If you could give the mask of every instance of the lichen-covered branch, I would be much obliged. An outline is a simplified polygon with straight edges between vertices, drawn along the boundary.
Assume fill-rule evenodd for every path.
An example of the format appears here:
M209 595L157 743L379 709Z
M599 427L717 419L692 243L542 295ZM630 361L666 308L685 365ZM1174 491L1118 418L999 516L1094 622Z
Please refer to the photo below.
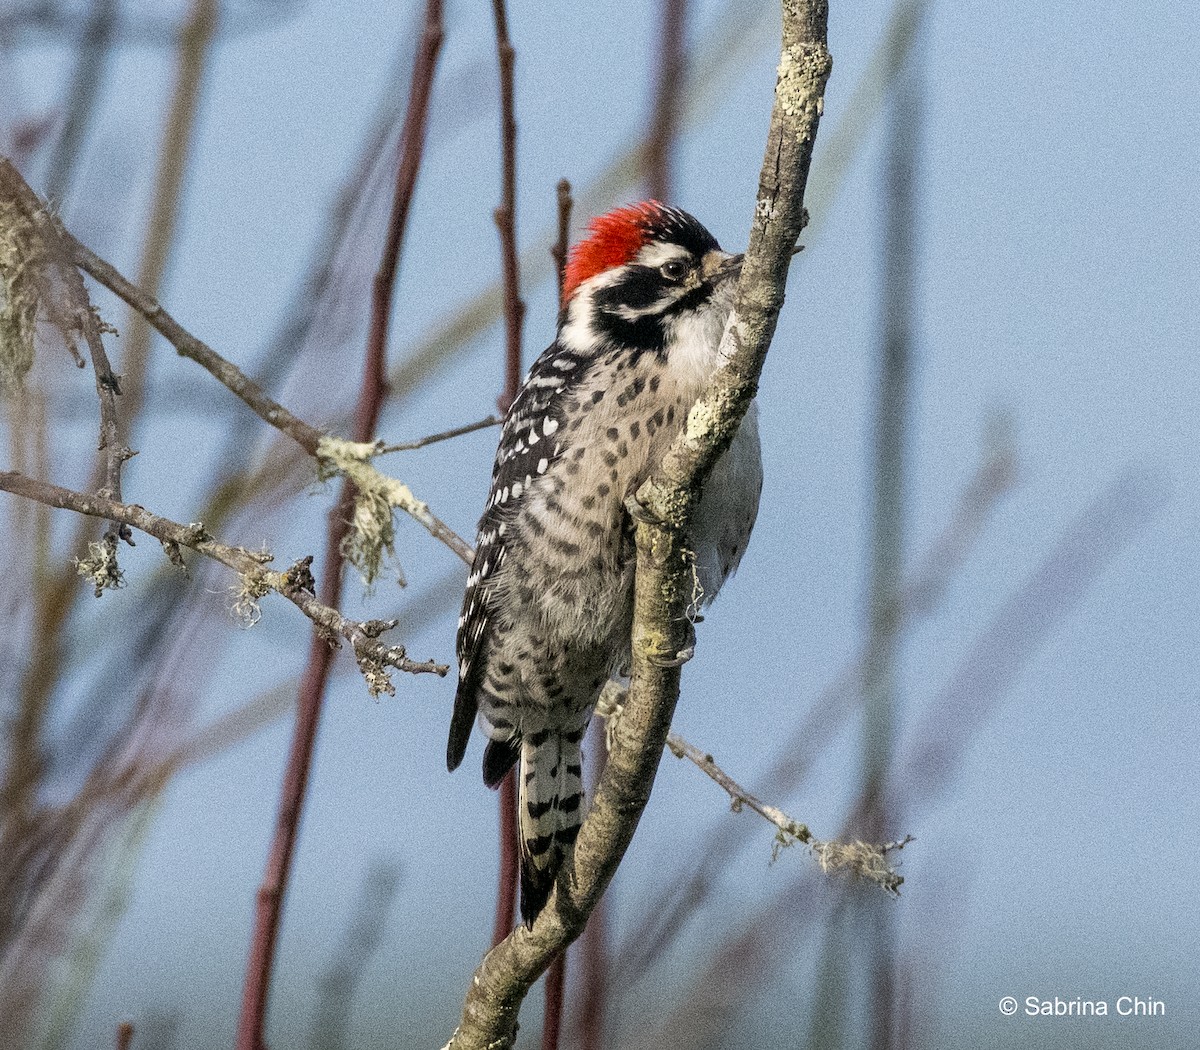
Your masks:
M902 841L876 845L861 842L847 843L817 839L806 824L794 819L778 807L764 801L744 787L716 763L713 755L691 743L677 733L671 732L666 737L666 747L676 757L690 762L725 791L730 798L733 811L751 810L776 828L773 859L785 848L798 844L808 847L826 872L844 872L864 877L874 882L890 894L897 895L904 879L884 860L887 853L908 844L912 837L906 836ZM614 734L623 714L628 690L615 680L607 683L596 706L596 714L605 719L606 745L611 749Z
M736 300L722 344L728 361L691 411L687 426L652 479L637 494L646 513L638 523L631 691L614 735L615 743L570 861L563 867L548 903L532 927L521 927L486 955L469 984L460 1025L447 1045L454 1050L503 1050L514 1045L519 1008L528 989L561 950L578 936L624 855L650 794L678 696L680 669L670 657L686 648L686 612L692 585L684 550L687 525L711 466L729 444L752 400L782 302L789 263L803 223L803 195L831 63L826 41L827 3L823 0L784 0L782 50L767 146L749 244Z
M413 673L433 673L444 676L449 668L431 661L415 662L408 659L403 646L389 646L378 641L379 636L395 626L395 621L355 621L342 616L338 611L316 600L310 558L302 559L283 572L268 569L272 555L219 543L198 523L185 525L157 515L139 506L122 504L103 496L78 492L31 478L17 472L0 472L0 489L43 504L113 521L159 539L171 561L182 566L180 548L187 548L226 565L241 577L234 606L249 623L257 618L258 601L272 591L288 599L312 621L317 631L336 647L339 638L348 641L373 695L383 692L393 693L387 667Z
M72 260L72 238L10 163L0 159L0 195L5 242L11 244L14 258L0 258L0 267L5 271L6 295L11 304L26 299L32 303L28 331L3 333L6 341L17 345L27 340L32 348L33 320L39 307L58 329L80 367L83 363L73 341L81 335L91 357L99 406L99 448L102 458L98 473L100 493L118 502L122 499L122 467L134 453L121 444L116 398L123 392L109 361L102 338L107 330L89 299L83 280ZM114 522L92 555L105 571L95 574L96 596L106 588L118 586L120 575L115 556L118 540L128 538ZM23 294L22 286L29 286L28 295ZM32 349L27 358L32 364Z
M71 276L83 286L74 267L80 268L134 309L172 345L180 355L195 362L238 397L265 422L290 437L318 462L325 478L342 470L323 455L323 442L340 440L307 423L268 396L264 390L241 370L179 324L159 302L82 244L55 220L10 162L0 159L0 188L7 194L18 194L29 214L54 232L62 247L64 260L74 264L62 266L68 280ZM433 514L427 503L409 495L392 506L409 514L435 537L469 565L473 557L471 546ZM371 489L380 490L406 486L381 472L364 460L356 469L361 477L353 479L361 490L368 475ZM104 390L117 390L105 357L97 369L97 383L104 407ZM112 448L126 460L130 454L113 441ZM372 446L371 456L379 454L386 446ZM101 423L115 432L115 423ZM118 487L113 499L121 498ZM371 563L368 557L358 567ZM96 352L89 337L89 348Z
M912 840L909 835L898 841L878 845L860 841L846 842L820 840L814 836L807 825L795 820L777 807L762 801L744 788L719 766L711 756L672 732L667 739L667 747L676 757L689 760L723 789L729 795L734 812L747 807L776 827L775 857L781 849L797 844L807 846L826 872L851 874L874 883L893 896L897 895L903 879L887 861L887 853L902 848Z

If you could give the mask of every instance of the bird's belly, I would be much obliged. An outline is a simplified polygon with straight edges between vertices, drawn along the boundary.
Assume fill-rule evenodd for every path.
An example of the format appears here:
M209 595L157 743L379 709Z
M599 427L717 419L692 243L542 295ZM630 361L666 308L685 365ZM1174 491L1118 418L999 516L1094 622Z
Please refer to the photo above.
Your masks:
M696 558L697 605L707 605L713 600L727 578L735 572L745 551L757 514L762 484L762 465L757 423L757 406L753 401L729 449L717 462L705 486L702 498L690 531Z

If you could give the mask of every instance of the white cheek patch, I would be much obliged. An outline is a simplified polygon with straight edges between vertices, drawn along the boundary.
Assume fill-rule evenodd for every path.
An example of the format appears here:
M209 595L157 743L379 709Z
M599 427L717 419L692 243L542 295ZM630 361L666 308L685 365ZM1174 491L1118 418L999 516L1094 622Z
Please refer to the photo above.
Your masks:
M634 260L636 264L655 269L659 268L668 262L676 260L681 261L690 266L694 263L690 252L678 245L660 242L645 245L638 253Z
M566 318L559 331L558 341L566 349L579 356L586 357L591 355L598 349L602 339L592 326L594 308L594 296L596 292L617 282L626 271L624 267L618 267L590 279L574 293L567 306Z
M672 306L689 289L682 287L646 306L635 308L627 306L620 306L611 312L622 319L628 321L636 321L642 317L661 314Z

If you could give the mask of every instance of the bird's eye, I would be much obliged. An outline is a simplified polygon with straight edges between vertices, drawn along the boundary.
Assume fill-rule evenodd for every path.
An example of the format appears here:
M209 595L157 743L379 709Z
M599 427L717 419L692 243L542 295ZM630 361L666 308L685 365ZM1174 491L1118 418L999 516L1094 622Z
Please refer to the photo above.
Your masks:
M673 259L666 262L661 266L660 271L663 277L671 281L678 281L683 279L689 271L689 266L684 260L678 259Z

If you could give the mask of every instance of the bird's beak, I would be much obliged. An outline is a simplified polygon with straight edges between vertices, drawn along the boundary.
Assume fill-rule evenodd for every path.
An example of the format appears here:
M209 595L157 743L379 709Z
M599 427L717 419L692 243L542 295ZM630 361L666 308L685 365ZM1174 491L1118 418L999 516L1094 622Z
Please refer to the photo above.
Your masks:
M708 253L702 264L702 269L704 280L710 283L721 283L728 279L736 278L740 272L744 256L743 252L733 255L714 250Z
M714 250L709 253L702 265L704 279L712 283L719 283L729 279L736 279L740 274L744 259L744 252L730 255ZM796 245L791 252L793 256L803 251L804 245Z

